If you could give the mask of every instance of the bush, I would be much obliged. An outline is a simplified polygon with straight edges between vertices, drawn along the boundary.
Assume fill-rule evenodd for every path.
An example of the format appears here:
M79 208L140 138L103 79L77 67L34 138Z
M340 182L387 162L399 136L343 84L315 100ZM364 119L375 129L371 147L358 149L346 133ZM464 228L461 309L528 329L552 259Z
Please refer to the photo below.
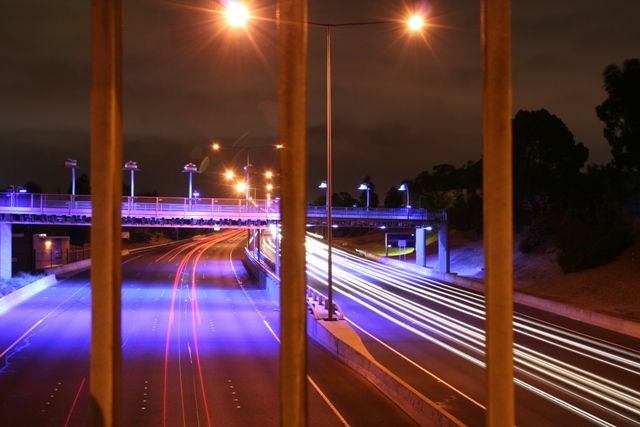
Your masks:
M18 274L10 279L1 281L0 284L0 296L4 296L9 294L37 280L44 278L45 274L35 275L23 272L19 272Z
M518 249L523 253L530 253L532 252L541 246L542 239L539 235L533 234L527 234L521 241L518 246Z
M561 252L558 262L565 274L578 271L597 267L609 263L618 257L623 251L634 243L634 238L626 227L593 226L581 223L575 223L556 234L555 243Z

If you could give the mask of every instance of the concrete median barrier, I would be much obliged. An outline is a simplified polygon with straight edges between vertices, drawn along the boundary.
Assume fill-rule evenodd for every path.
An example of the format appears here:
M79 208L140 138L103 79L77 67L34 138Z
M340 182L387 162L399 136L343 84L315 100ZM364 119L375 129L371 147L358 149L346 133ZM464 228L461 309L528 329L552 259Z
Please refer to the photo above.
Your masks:
M344 363L366 378L376 387L394 402L418 423L422 426L436 426L445 427L464 426L464 424L398 377L375 360L366 348L357 333L350 327L346 321L332 321L316 320L308 315L307 322L308 335L337 357Z
M28 299L42 290L57 283L57 278L53 275L48 275L41 279L35 281L1 298L0 299L0 316L7 311Z

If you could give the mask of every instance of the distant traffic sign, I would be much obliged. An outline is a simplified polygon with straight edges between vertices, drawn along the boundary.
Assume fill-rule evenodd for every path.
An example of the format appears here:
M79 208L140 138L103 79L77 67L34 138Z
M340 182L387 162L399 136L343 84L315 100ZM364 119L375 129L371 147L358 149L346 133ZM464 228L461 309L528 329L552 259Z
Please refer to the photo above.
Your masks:
M411 233L385 233L385 246L388 248L411 247L415 247L415 234Z

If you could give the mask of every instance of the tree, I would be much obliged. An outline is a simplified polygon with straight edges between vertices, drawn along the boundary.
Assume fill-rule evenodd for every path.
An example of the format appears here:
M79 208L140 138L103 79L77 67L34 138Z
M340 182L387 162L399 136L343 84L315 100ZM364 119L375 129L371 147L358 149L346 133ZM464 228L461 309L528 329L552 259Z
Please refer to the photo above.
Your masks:
M332 206L337 207L354 207L359 202L355 199L347 192L343 191L339 193L333 193L332 198Z
M33 181L29 181L25 183L23 187L25 188L28 193L35 194L41 194L44 192L42 187L40 184L36 183Z
M327 199L325 195L321 196L318 196L314 201L310 203L310 206L326 206L327 202Z
M400 192L397 188L392 186L387 193L384 202L384 206L388 208L399 208L403 206L403 192ZM407 185L409 184L404 184Z
M91 194L90 180L87 174L83 173L76 180L76 194L81 195L87 195ZM72 189L73 188L69 187L68 194L72 194Z
M528 212L531 220L544 215L555 209L561 210L571 205L574 187L579 184L582 177L580 170L588 158L589 150L581 143L576 143L572 134L562 120L544 109L534 111L519 111L513 120L513 140L514 200L517 212Z
M599 119L604 122L605 126L603 133L610 146L613 159L613 167L626 174L630 173L637 177L640 167L640 59L626 59L621 70L616 64L609 65L603 73L604 87L608 95L607 99L603 103L596 107L596 112Z

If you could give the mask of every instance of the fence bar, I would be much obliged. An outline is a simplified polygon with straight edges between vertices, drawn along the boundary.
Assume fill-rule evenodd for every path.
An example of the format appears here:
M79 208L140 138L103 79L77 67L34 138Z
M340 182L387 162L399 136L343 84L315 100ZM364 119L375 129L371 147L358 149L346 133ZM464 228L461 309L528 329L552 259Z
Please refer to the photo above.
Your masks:
M120 315L121 299L121 227L122 175L122 119L121 115L122 83L122 0L92 0L91 16L92 50L91 131L92 224L91 229L91 240L94 244L91 271L92 299L92 322L90 383L91 401L91 426L121 426L121 322Z
M510 0L483 0L481 16L482 30L483 86L483 171L485 276L486 308L487 390L488 404L486 425L492 427L515 426L513 363L513 265L512 170L511 93L511 22Z
M305 294L306 290L305 239L306 204L306 116L307 4L306 0L278 0L279 96L279 138L285 149L279 150L283 193L281 204L282 233L285 237L281 242L282 255L281 274L281 349L280 368L281 390L281 426L305 426L307 422L307 351Z

